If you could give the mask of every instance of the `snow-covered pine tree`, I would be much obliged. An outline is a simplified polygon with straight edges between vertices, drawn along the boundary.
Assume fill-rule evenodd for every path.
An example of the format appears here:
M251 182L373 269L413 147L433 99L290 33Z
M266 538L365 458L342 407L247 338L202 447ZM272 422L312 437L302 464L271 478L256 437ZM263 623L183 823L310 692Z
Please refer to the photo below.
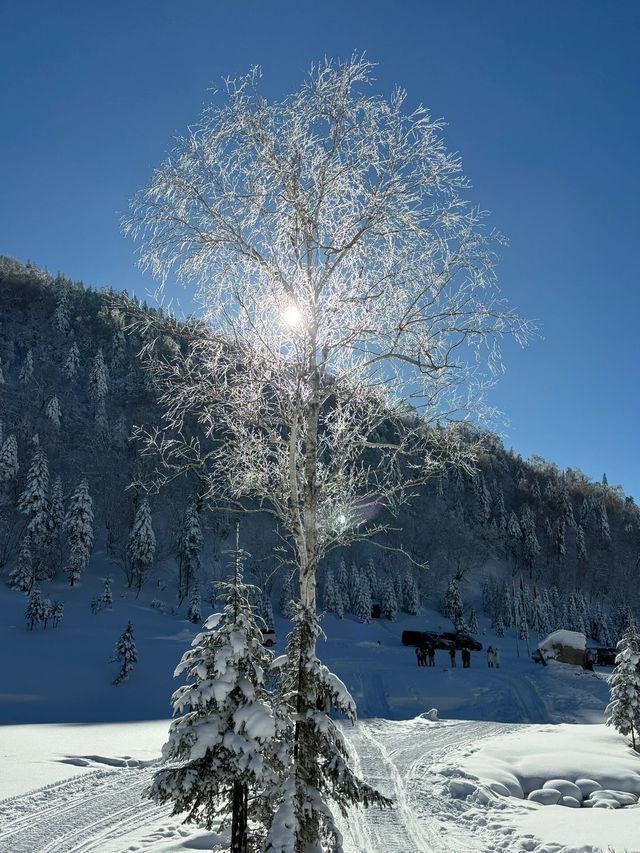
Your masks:
M594 509L592 496L588 494L583 499L583 500L579 515L579 522L584 530L588 529L591 521Z
M297 737L289 739L290 756L288 764L289 770L275 792L277 810L264 845L261 849L265 853L321 853L341 850L341 838L329 806L331 799L346 818L352 806L390 807L391 802L356 776L348 763L348 750L344 736L329 715L332 709L344 715L350 722L355 723L355 703L342 681L320 662L314 651L317 639L325 637L315 614L296 602L292 630L288 637L286 654L274 662L279 675L279 699L296 723ZM294 759L295 745L301 740L318 759L316 763L306 766Z
M497 619L496 617L494 628L495 632L498 637L502 637L504 634L505 628L503 619L501 614L498 614Z
M564 478L558 495L559 508L561 517L567 527L573 529L576 525L571 498Z
M125 414L121 413L116 419L112 431L113 442L115 446L120 449L126 449L130 431Z
M582 526L578 525L576 529L576 558L578 563L584 565L587 561L587 551L584 530Z
M633 749L637 751L636 735L640 733L640 674L639 670L640 656L640 643L636 627L632 622L627 628L622 638L617 645L618 653L616 657L616 666L609 679L610 695L610 702L605 711L607 725L612 726L623 735L631 734Z
M52 619L53 607L52 601L48 598L43 598L42 620L44 629L48 628L48 622Z
M275 626L273 609L270 591L267 589L263 589L259 598L260 605L259 610L259 614L265 625L265 629L272 631Z
M175 720L171 724L168 741L163 747L164 767L157 771L146 796L160 803L173 802L173 814L187 813L186 821L202 823L210 830L220 816L225 826L231 824L231 853L245 853L248 849L248 821L256 821L258 834L251 849L255 850L272 818L271 793L281 778L287 758L286 732L291 733L292 725L274 706L273 699L266 686L266 675L273 661L272 653L263 647L261 628L250 604L253 589L243 583L239 555L236 559L234 582L217 584L224 602L224 611L209 617L176 668L175 677L185 673L189 682L174 693L172 699Z
M356 599L358 590L360 584L361 574L359 567L353 560L350 565L348 577L348 597L350 605L350 611L355 614Z
M455 575L449 582L447 589L445 600L445 614L452 622L456 630L461 630L464 625L464 614L462 601L459 586L459 580Z
M392 579L388 574L382 584L380 594L380 603L381 617L390 621L394 621L397 615L398 607L395 589Z
M344 614L344 608L342 594L334 578L332 569L328 567L325 577L323 599L323 606L326 611L335 615L339 618L343 618Z
M70 328L68 293L66 286L62 285L59 288L57 303L53 315L53 325L58 331L65 334L69 332Z
M479 632L479 626L476 612L474 608L471 608L468 618L467 622L467 626L469 633L476 636Z
M377 601L379 594L379 587L378 570L376 564L371 556L370 556L364 565L364 573L369 583L369 587L371 592L372 600Z
M411 615L416 615L419 607L419 597L418 588L412 571L406 571L403 577L402 598L403 610Z
M69 350L63 369L63 375L69 382L73 382L76 378L79 365L79 350L76 343L73 342Z
M349 576L344 558L341 558L336 572L336 590L339 591L344 612L351 612L351 604L349 596L349 591L350 587L349 582Z
M369 622L371 618L372 606L372 599L368 581L365 576L361 573L358 586L354 591L353 602L353 611L354 615L365 622Z
M129 621L127 626L118 640L112 657L109 662L119 662L121 665L120 671L112 683L116 686L127 679L133 670L133 666L138 660L137 651L134 638L132 623Z
M13 588L23 592L30 592L35 582L35 574L30 546L29 536L28 535L23 538L20 548L16 565L9 574L9 584Z
M189 604L187 616L188 620L194 624L199 624L201 620L201 600L199 584L196 578L194 578L191 585L189 600Z
M64 603L59 601L54 601L52 605L52 609L51 613L52 623L54 628L58 626L62 619L64 614Z
M45 413L56 429L60 427L61 412L59 402L57 396L53 395L49 400L46 407Z
M18 456L17 451L17 443L15 435L11 434L7 436L0 449L0 482L4 482L9 480L16 476L19 470Z
M105 609L110 609L113 603L112 582L111 576L106 576L103 581L103 589L100 598L102 607Z
M293 572L289 570L285 570L281 590L279 605L280 615L286 619L290 619L293 613L291 606L292 602L295 598L293 588ZM325 601L324 605L327 610L326 599L326 578L325 580ZM333 578L331 574L331 581L333 584ZM328 568L327 573L331 572Z
M40 547L48 527L49 505L47 495L49 480L49 473L47 457L43 449L38 447L35 452L32 462L27 474L26 485L18 500L18 508L28 519L26 531L29 535L32 551Z
M188 502L182 522L178 546L179 575L178 592L178 607L188 594L193 580L197 575L200 569L200 555L203 545L203 539L198 509L197 499L193 496Z
M130 581L129 586L135 585L139 593L145 580L153 564L156 546L156 540L152 524L151 509L147 498L143 498L140 503L134 519L132 530L129 537L127 552L130 568Z
M27 352L19 373L19 380L22 385L26 387L31 381L33 377L34 369L33 355L30 348Z
M558 519L556 524L555 533L555 553L556 557L559 561L563 561L566 556L565 529L565 524L562 519Z
M484 525L488 524L491 514L491 496L486 484L484 476L482 472L478 471L473 478L474 494L475 498L474 515L475 522L480 525Z
M93 525L94 518L93 511L93 504L89 491L89 486L87 480L82 480L73 491L70 498L64 524L70 549L70 556L66 571L71 587L79 579L82 572L88 564L94 540Z
M518 519L513 511L509 514L509 519L507 525L507 538L509 554L515 566L517 565L518 557L522 540L522 531Z
M606 506L604 501L601 497L597 504L597 519L599 536L603 547L608 548L611 542L611 537L610 528Z
M89 374L89 393L92 399L97 403L104 400L107 396L108 390L109 376L103 353L100 347L92 361Z
M25 613L25 618L28 624L29 631L43 623L46 615L46 604L38 585L37 583L32 586L29 596L29 601Z
M502 616L505 627L511 628L515 627L514 598L512 591L507 584L505 584L502 599Z

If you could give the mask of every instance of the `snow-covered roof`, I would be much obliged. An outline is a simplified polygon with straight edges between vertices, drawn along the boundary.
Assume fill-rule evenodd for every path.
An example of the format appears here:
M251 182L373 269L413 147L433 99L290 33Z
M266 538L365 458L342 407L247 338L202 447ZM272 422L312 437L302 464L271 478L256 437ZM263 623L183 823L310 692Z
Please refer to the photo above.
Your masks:
M583 633L561 629L550 634L538 644L538 648L545 651L549 651L560 646L563 646L575 649L579 651L585 651L586 645L586 638Z

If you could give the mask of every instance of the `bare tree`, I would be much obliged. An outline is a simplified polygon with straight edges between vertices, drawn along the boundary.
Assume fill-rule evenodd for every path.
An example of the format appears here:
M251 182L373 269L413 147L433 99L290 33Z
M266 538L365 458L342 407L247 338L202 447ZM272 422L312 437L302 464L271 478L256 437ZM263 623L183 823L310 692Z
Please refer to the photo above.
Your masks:
M485 215L463 198L467 186L458 157L447 151L440 135L442 125L422 107L406 112L404 91L398 89L387 99L366 92L373 65L357 55L344 63L326 62L313 68L302 86L282 101L268 103L259 92L260 70L227 82L222 93L135 198L123 229L141 243L141 265L163 283L170 274L193 288L203 314L180 330L182 349L167 341L171 323L161 324L154 340L148 327L146 352L163 396L166 429L145 436L148 448L161 454L160 479L191 467L201 470L211 503L271 513L299 571L301 605L312 613L316 607L316 566L329 549L384 532L421 482L448 464L472 465L476 435L446 423L491 415L483 402L484 392L501 368L500 338L511 334L524 343L532 329L500 299L493 271L500 237L484 227ZM296 727L296 754L306 761L305 733ZM203 438L191 434L193 418L203 427Z

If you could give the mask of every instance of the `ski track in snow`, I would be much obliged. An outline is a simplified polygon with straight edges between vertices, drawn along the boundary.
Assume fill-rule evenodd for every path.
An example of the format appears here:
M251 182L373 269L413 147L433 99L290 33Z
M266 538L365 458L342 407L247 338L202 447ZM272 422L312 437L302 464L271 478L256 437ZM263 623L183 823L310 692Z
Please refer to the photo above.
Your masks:
M368 721L344 732L351 748L355 771L394 802L394 808L382 810L375 808L356 810L349 815L349 822L339 817L338 824L343 835L345 853L437 853L465 853L469 851L491 850L491 841L478 837L478 826L467 827L460 821L462 804L442 788L449 777L442 763L448 761L454 752L477 748L478 743L486 738L512 730L514 726L507 724L447 723L431 726L425 721L418 719L399 724L380 720ZM424 737L415 738L416 726L424 727Z
M111 771L99 771L74 777L61 783L0 803L0 853L77 853L81 851L102 850L107 840L114 839L135 829L143 829L170 815L170 807L157 805L140 797L148 785L152 774L152 769L120 769Z
M394 801L392 809L371 808L351 811L348 821L338 816L337 821L344 838L344 853L492 853L510 843L507 837L499 845L496 831L505 832L483 808L482 814L467 797L465 775L457 766L459 758L469 756L483 740L516 730L515 724L446 721L434 724L419 718L402 722L374 719L343 729L357 774ZM155 770L154 766L98 769L0 803L0 853L121 853L125 851L182 850L186 835L194 831L177 825L180 819L170 817L171 806L159 806L141 797Z

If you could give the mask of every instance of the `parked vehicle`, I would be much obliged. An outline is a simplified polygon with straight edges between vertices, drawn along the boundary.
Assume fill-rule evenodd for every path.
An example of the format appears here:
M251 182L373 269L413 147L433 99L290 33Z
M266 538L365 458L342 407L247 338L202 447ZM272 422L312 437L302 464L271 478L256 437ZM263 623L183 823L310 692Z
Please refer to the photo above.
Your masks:
M448 650L452 647L459 650L465 647L472 651L479 651L483 648L482 644L466 632L424 632L407 630L402 633L401 640L404 645L422 646L423 645L432 645L437 649L444 650Z
M402 645L417 646L424 646L432 644L437 648L442 648L436 644L438 636L435 632L427 632L408 630L402 632L401 639Z
M454 632L443 632L439 635L445 643L453 644L456 649L461 649L465 647L473 651L481 651L483 647L482 643L477 640L468 633L460 631Z
M618 652L616 648L606 647L600 647L595 649L595 663L600 666L615 666L615 658Z
M275 630L265 630L261 632L262 634L262 644L266 647L270 647L274 646L277 641L277 636Z

